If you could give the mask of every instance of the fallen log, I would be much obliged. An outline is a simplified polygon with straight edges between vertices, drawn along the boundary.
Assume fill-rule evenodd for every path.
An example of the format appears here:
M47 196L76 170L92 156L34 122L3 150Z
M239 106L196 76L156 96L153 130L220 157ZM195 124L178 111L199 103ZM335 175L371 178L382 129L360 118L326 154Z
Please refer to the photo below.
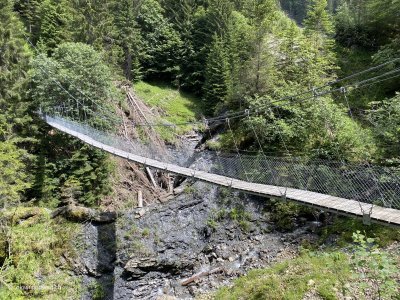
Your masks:
M223 270L223 268L222 267L218 267L213 269L212 270L204 271L197 273L190 277L182 281L181 280L181 285L184 286L185 286L198 279L202 277L210 275L218 272L222 272Z
M147 167L145 168L148 175L153 185L153 186L157 188L157 185L153 175L149 167Z
M77 206L72 204L66 206L55 209L51 214L51 218L54 218L58 216L62 216L69 220L79 222L84 222L89 221L101 223L110 223L115 222L116 218L116 212L103 212L89 208L81 206Z
M138 193L138 203L137 207L140 208L144 207L143 206L143 199L142 190L139 190Z

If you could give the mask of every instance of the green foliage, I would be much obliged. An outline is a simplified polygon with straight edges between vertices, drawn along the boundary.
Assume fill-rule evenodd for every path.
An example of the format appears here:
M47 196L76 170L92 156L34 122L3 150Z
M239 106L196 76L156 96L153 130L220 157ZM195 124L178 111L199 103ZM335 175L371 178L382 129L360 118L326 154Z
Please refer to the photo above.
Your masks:
M207 224L210 228L215 229L219 226L220 223L228 222L232 222L236 225L242 230L246 232L250 230L252 226L250 222L252 216L246 209L239 197L229 189L220 188L219 203L221 208L217 210L213 210L209 216Z
M306 19L304 20L304 24L307 31L317 32L325 35L329 35L333 33L333 26L331 18L328 11L328 4L327 0L312 0L308 8Z
M297 204L292 202L274 201L276 202L272 202L271 219L276 225L279 229L284 230L293 230L296 225L296 221L300 214L303 208Z
M72 13L71 21L68 27L69 31L72 33L73 41L85 43L91 45L96 49L99 50L105 47L108 52L111 53L115 50L110 40L115 33L115 29L113 15L113 7L114 1L87 0L81 1L73 0L75 1L69 1L71 8L71 15Z
M69 21L68 19L70 16L68 11L69 7L66 1L43 0L39 7L39 18L40 26L39 24L40 31L37 42L38 46L44 51L51 53L57 46L68 38L68 33L66 27Z
M237 279L232 287L223 287L214 295L214 299L302 299L310 292L323 299L341 299L347 297L354 297L364 299L362 295L369 295L375 299L396 299L399 293L396 278L398 268L387 252L377 248L374 244L374 239L368 239L358 231L353 234L355 245L351 256L341 251L327 252L323 253L319 252L302 251L298 257L274 265L267 269L250 271L247 275Z
M333 50L335 41L333 40L334 27L332 19L327 10L327 0L313 0L307 11L307 16L304 22L305 26L305 33L313 45L315 50L315 54L313 62L318 63L320 69L327 74L334 69L335 57Z
M371 108L367 117L370 122L374 125L374 132L379 139L382 144L382 148L381 149L385 152L381 155L387 158L389 163L389 160L395 160L392 162L396 162L400 153L397 145L400 143L400 96L398 95L391 99L385 100L378 103L371 103L372 108Z
M356 244L352 258L352 263L357 273L355 276L361 279L359 286L363 295L367 290L370 295L372 289L372 297L378 299L393 299L399 292L398 283L396 280L396 275L398 275L398 269L393 259L389 257L389 254L379 249L373 238L368 238L359 231L353 233L353 239Z
M143 39L143 48L146 49L145 54L141 59L144 75L148 78L162 78L166 79L173 78L177 75L178 67L176 61L180 57L182 42L179 35L165 17L163 16L164 10L157 0L144 0L140 5L137 18L138 25L140 26Z
M366 17L365 14L365 1L354 1L356 2L343 1L342 5L339 7L337 12L335 16L336 38L337 41L346 46L349 47L353 45L357 45L362 46L367 48L371 48L371 40L368 34L367 29L365 26Z
M115 121L113 114L117 102L120 96L113 85L110 69L100 61L101 57L92 47L79 43L65 43L55 49L53 57L48 58L40 54L33 62L32 81L32 96L36 103L45 111L56 105L68 105L75 108L78 100L82 109L70 111L69 117L73 119L86 119L92 126L104 128L112 128ZM33 193L44 204L57 205L60 198L66 202L74 200L84 204L91 205L97 204L102 196L109 194L111 190L109 177L113 169L107 154L83 145L79 142L68 138L64 135L50 131L44 131L41 136L40 153L36 169L36 180Z
M142 237L148 237L150 234L150 229L146 227L146 228L143 229L141 235L142 233Z
M71 109L70 114L71 118L79 120L85 118L91 125L106 128L112 128L114 124L113 112L120 96L117 91L112 82L113 78L111 71L105 64L101 62L101 55L90 46L80 43L64 43L54 50L54 54L52 58L41 55L36 57L32 64L33 68L32 75L32 97L45 113L48 108L56 106L65 106ZM79 109L72 109L75 107L79 107Z
M100 283L95 281L95 282L92 283L88 288L89 291L92 296L92 299L95 300L100 300L104 299L106 295L105 292L104 288Z
M140 30L135 19L139 4L134 1L122 0L124 1L115 1L114 8L114 23L116 28L117 34L116 38L120 47L122 48L123 56L121 60L121 64L124 70L124 74L127 79L139 80L141 76L141 72L140 59L144 56L143 42Z
M374 238L374 242L381 247L385 247L389 245L395 241L400 241L400 231L396 229L385 226L374 224L368 226L363 224L363 222L359 220L351 218L344 218L338 217L333 223L333 224L322 227L319 233L320 235L320 242L323 243L331 236L337 236L337 243L340 247L344 247L353 241L353 233L357 231L364 232L368 236Z
M43 205L56 206L62 201L64 203L76 202L90 206L98 205L103 196L110 194L112 190L110 178L114 171L114 167L109 159L107 154L101 151L82 144L61 134L47 135L43 138L41 152L36 169L36 177L33 192L36 197ZM68 147L64 142L69 139Z
M314 291L323 299L336 299L337 292L346 295L345 281L350 279L350 270L349 261L346 255L339 252L335 252L327 254L307 252L302 254L297 258L281 263L276 264L270 268L262 270L252 270L246 275L236 280L233 287L226 287L219 290L215 295L215 299L284 299L303 299L307 292Z
M22 195L31 184L27 169L34 158L26 151L34 140L32 137L27 137L32 130L32 119L27 113L29 105L26 101L26 72L30 57L30 53L23 36L24 32L21 23L18 19L16 14L12 11L12 1L6 1L0 2L0 43L1 47L0 56L0 200L0 206L4 207L13 205L20 200Z
M50 212L45 209L19 207L1 212L0 220L9 220L7 224L2 223L2 229L8 230L9 253L3 262L0 271L0 299L30 299L34 298L47 299L64 299L68 297L77 298L80 294L80 280L70 275L68 265L60 260L61 254L69 256L75 255L71 247L71 242L77 232L77 226L64 221L54 221L50 219ZM21 220L19 216L26 218Z
M224 46L221 40L215 35L214 41L208 54L205 71L205 77L206 79L203 88L203 100L205 103L204 107L206 107L209 114L212 114L217 104L224 103L228 94L229 82L229 74L228 57L225 51Z
M353 46L363 47L364 49L377 50L378 47L383 47L381 52L386 52L387 48L398 49L398 44L393 43L399 36L398 17L394 12L400 9L400 5L398 1L392 1L388 0L380 1L376 0L356 1L344 0L341 5L335 17L336 21L336 37L339 42L348 47ZM392 57L396 57L394 52Z
M50 53L62 42L68 39L70 33L67 27L71 21L71 9L68 1L42 0L25 1L17 0L15 4L15 9L20 13L21 17L29 31L32 42L42 49L45 52Z
M246 66L246 62L250 59L252 51L254 51L253 47L254 35L255 34L254 29L249 23L247 18L242 13L235 11L233 11L228 24L226 38L226 50L229 62L229 73L228 77L231 78L225 82L229 84L228 95L227 99L230 103L225 103L230 107L240 107L243 101L242 97L247 92L241 82L246 78L242 71Z
M24 162L27 155L25 151L16 147L14 143L0 141L0 207L7 207L12 206L20 200L21 193L31 186L28 180L28 175Z
M282 152L288 149L292 155L295 151L300 155L305 155L311 157L328 159L358 161L371 158L376 152L376 148L372 133L368 130L363 128L346 115L345 110L336 104L330 98L317 98L298 104L286 104L283 106L267 109L268 114L263 117L253 117L245 121L247 136L254 136L255 131L263 145L273 145L268 148L268 152L277 147L276 152ZM253 101L254 106L267 104L269 100L261 98Z

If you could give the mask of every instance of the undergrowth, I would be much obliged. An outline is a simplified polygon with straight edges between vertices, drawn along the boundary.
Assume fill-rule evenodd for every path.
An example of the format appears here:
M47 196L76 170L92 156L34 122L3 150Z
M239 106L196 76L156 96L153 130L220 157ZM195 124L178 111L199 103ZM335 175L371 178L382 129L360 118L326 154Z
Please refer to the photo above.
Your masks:
M353 234L354 244L347 253L339 250L327 252L314 252L304 249L297 258L278 263L266 269L250 271L247 275L237 279L232 287L225 287L216 292L214 299L222 300L235 299L245 299L294 300L307 298L332 300L337 299L369 299L387 300L400 298L400 291L398 286L399 262L394 260L387 251L380 249L373 238L368 238L359 232Z
M75 254L71 242L74 238L74 234L77 233L78 225L62 220L51 220L49 210L42 208L35 208L19 207L6 211L0 212L1 228L0 244L5 251L0 252L0 299L78 299L81 292L81 284L78 277L71 276L67 263L60 258L66 255L72 258Z
M369 237L374 238L374 239L378 246L384 247L388 245L394 241L400 242L400 230L386 226L374 224L368 226L364 225L362 221L356 219L344 217L336 217L333 223L323 227L319 230L320 238L320 244L326 242L328 238L335 234L336 238L336 244L341 247L346 246L353 241L353 233L357 231L362 232Z
M327 254L317 254L310 252L305 252L295 259L276 264L270 268L262 270L252 270L246 275L236 280L232 288L225 287L217 292L214 299L267 299L271 300L292 299L301 299L310 291L315 291L324 299L336 299L336 294L339 292L346 294L345 282L351 278L350 268L348 258L345 254L338 252Z

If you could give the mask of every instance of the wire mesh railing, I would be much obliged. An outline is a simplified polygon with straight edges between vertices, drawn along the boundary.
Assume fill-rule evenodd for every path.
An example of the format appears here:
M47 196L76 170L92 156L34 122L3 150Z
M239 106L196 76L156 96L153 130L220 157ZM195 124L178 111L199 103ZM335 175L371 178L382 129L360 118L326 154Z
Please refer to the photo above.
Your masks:
M103 144L143 157L197 170L225 176L250 182L311 191L391 208L400 209L400 169L378 166L347 164L339 162L320 160L309 160L301 158L286 158L270 157L261 153L257 155L235 154L209 151L194 152L186 148L169 149L161 151L150 144L144 144L139 140L129 140L111 133L95 129L87 125L58 116L51 116L44 116L47 122L55 123L66 128L85 135Z

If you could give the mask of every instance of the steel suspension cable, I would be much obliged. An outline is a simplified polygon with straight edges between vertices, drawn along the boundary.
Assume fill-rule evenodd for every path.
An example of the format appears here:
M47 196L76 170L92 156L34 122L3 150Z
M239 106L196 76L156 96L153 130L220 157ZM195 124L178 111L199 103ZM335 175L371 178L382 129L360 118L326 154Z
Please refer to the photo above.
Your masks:
M216 151L215 151L215 152L218 163L219 164L221 168L222 174L224 177L228 178L227 173L226 175L225 169L220 156L217 149ZM212 139L211 127L210 129L209 124L206 119L204 122L205 127L208 132L210 139ZM231 182L228 182L229 185L232 186L232 179Z
M294 103L301 103L314 98L314 95L307 97L302 97L298 98L298 95L302 95L314 92L322 88L315 88L303 93L292 96L285 97L271 101L254 109L248 109L229 114L206 119L210 122L224 121L227 117L231 119L241 118L247 115L246 111L250 111L250 115L254 115L258 114L258 111L264 109L273 104ZM364 80L346 85L331 90L318 93L319 96L323 96L328 94L332 94L336 92L340 92L344 88L349 89L351 86L354 90L362 88L388 80L395 78L400 76L400 74L395 73L400 73L400 68L396 69L377 76ZM196 124L202 123L204 121L193 121L191 122L179 123L174 125L180 126ZM136 124L139 126L174 126L169 124ZM394 76L386 78L379 80L377 80L381 78L392 74L396 74Z
M256 141L259 147L263 157L267 165L270 170L273 182L274 182L276 186L278 183L278 182L275 177L274 171L271 166L267 156L262 146L261 141L250 118L250 116L251 115L247 114L247 118L250 126L256 139ZM281 194L281 191L280 192Z
M379 180L375 175L375 172L372 171L372 172L374 179L375 185L380 195L381 199L383 202L384 204L384 198L381 190L378 184ZM346 93L346 89L344 88L343 87L342 91L346 102L350 110L350 107L348 99ZM373 211L374 204L372 201L371 206L368 215L371 216ZM359 200L359 205L363 214L364 216L365 214L365 212L360 202ZM351 117L354 123L356 121L352 113L351 113ZM366 161L368 168L372 169L371 168L370 163L369 164L368 160ZM351 112L351 110L349 111Z

